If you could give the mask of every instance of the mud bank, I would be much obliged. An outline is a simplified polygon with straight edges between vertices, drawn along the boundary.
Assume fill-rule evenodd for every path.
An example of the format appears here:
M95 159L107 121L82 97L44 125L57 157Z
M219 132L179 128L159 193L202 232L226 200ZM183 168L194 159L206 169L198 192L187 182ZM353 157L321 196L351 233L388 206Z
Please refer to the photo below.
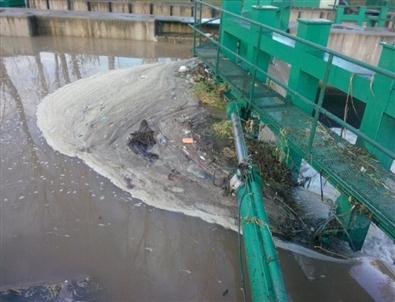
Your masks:
M209 113L199 102L193 91L193 83L177 71L181 65L195 65L194 60L180 62L148 64L102 73L67 85L44 98L37 108L37 123L48 144L55 150L72 157L78 157L98 173L107 178L118 187L150 206L199 218L210 223L215 223L227 229L237 230L237 202L233 197L224 195L222 184L228 175L213 159L212 155L204 151L204 141L191 130L196 127L206 127L201 121L209 118ZM272 231L277 234L283 234L284 224L289 223L286 211L273 200L267 197L265 206L271 220ZM339 262L348 262L328 257L304 247L276 239L276 245L281 248L316 259ZM133 147L130 143L142 125L142 121L147 121L148 128L154 132L148 150L138 151L141 146ZM194 144L183 144L183 138L194 137Z
M37 123L48 143L53 149L69 156L80 158L97 172L111 180L114 184L147 204L158 208L181 213L200 218L211 223L216 223L230 229L236 229L235 219L236 209L234 201L229 197L224 197L222 188L214 185L207 155L199 153L198 144L183 145L182 140L190 131L191 120L206 114L193 93L192 84L179 76L178 68L186 62L182 61L173 63L144 65L97 75L70 84L48 96L39 104L37 112ZM155 134L155 144L150 152L158 156L158 160L152 160L134 152L128 147L129 135L138 129L144 118Z
M150 206L199 218L207 222L217 224L227 229L237 231L237 202L231 195L225 195L222 185L229 175L205 148L206 142L195 128L208 126L201 120L208 120L210 115L206 108L200 105L193 88L194 84L178 71L181 65L192 66L196 64L196 60L185 60L177 62L139 65L131 68L101 73L65 86L44 98L38 106L37 113L37 124L47 142L54 150L71 157L78 157L99 174L107 178L118 187ZM277 234L282 234L282 230L287 222L287 212L268 197L265 206L271 220L271 230ZM142 121L147 121L148 126L153 130L154 147L139 153L130 145L131 140L142 126ZM276 239L276 246L320 260L343 262L323 255L304 247ZM194 144L183 144L183 138L193 136Z

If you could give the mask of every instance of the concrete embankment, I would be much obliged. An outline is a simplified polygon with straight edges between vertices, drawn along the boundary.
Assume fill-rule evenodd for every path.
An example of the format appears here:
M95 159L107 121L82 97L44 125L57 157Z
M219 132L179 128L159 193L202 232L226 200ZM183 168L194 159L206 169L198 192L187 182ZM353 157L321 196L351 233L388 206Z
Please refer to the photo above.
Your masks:
M186 2L182 3L178 2L146 1L102 0L27 0L27 6L32 9L49 10L69 10L82 11L120 13L150 14L160 16L173 16L194 17L194 4ZM323 8L304 8L292 7L290 17L290 22L295 22L299 18L324 18L332 20L335 18L335 12L333 9ZM210 18L219 15L216 11L206 6L202 6L202 11L201 13L203 18Z
M161 16L171 16L192 17L195 15L193 2L173 2L151 1L136 1L114 0L26 0L27 7L34 9L45 10L52 10L96 12L121 13L128 13L143 14ZM292 7L290 11L289 23L295 23L299 18L312 19L322 19L335 20L336 11L329 4L324 7L317 8L297 7ZM207 6L201 6L201 13L199 7L197 14L204 18L211 18L219 16L219 12L216 10ZM393 21L388 21L385 27L393 31Z
M0 32L2 36L30 36L39 35L62 36L68 36L90 38L106 38L129 39L151 41L155 41L155 20L153 16L135 15L125 15L121 14L111 15L103 13L99 13L87 14L82 12L44 11L20 9L9 9L0 12Z
M336 28L332 28L328 43L328 47L351 57L358 59L376 66L378 63L382 48L380 44L381 41L391 42L395 42L395 33L384 30L376 31L378 30L353 30Z
M190 2L186 2L182 3L178 2L167 2L157 1L153 2L145 1L122 1L100 0L28 0L26 5L30 8L44 10L61 10L65 11L68 10L97 12L124 13L147 14L162 16L173 16L194 17L194 4ZM210 18L215 16L216 12L212 9L204 5L201 12L203 18Z
M193 22L193 18L187 17L160 16L131 14L93 12L89 13L78 11L56 11L12 8L14 9L5 9L0 11L0 36L13 36L26 37L39 35L60 36L67 36L87 38L102 38L125 39L151 41L155 41L157 36L166 35L191 35L192 31L189 25ZM208 24L203 27L207 31L216 31L218 26L215 24Z

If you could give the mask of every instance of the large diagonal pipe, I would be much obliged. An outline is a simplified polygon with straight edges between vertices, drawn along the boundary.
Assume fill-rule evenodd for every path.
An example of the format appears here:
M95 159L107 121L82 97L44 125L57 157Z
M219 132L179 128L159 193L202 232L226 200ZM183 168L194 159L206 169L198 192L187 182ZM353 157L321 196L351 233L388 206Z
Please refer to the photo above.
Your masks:
M262 180L257 169L248 161L248 152L238 112L232 111L231 116L236 151L239 165L243 167L241 174L243 183L237 190L237 195L240 208L240 221L243 232L243 239L250 284L252 299L255 302L283 302L288 301L288 295L285 287L278 256L275 247L269 225L268 217L264 208L264 199L262 195Z

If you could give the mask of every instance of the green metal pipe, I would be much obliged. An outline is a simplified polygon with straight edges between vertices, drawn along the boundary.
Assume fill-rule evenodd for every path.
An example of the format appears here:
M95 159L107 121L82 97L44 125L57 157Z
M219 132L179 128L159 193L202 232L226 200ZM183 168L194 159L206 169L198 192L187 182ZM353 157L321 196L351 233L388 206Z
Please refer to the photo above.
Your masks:
M193 31L193 55L196 56L196 31ZM194 27L197 23L197 18L196 13L197 7L197 3L198 2L194 1L194 9L193 7L194 11L193 10L194 18Z
M260 226L254 223L252 218L256 217L254 211L253 205L254 201L248 192L246 184L238 190L237 194L240 205L240 212L243 235L243 240L249 278L249 282L251 295L254 302L275 301L271 283L272 283L267 265L264 264L265 255L262 246L263 245L262 240L259 235L259 231Z
M259 51L259 47L261 43L262 32L262 28L259 28L258 35L258 37L255 51L254 56L254 65L255 67L258 63ZM252 101L254 96L255 88L256 77L257 73L257 69L254 69L252 83L251 82L250 92L249 107L251 108Z
M264 201L262 194L262 180L256 168L249 163L248 156L248 151L246 146L242 127L240 121L239 113L228 105L233 126L233 131L235 146L241 172L243 184L238 189L237 194L239 202L239 209L240 221L243 231L243 240L246 253L250 284L251 291L254 302L262 302L277 301L279 302L288 301L288 296L286 292L279 261L268 223L268 218L263 205Z
M265 223L264 227L261 230L261 234L263 238L263 242L264 248L266 255L266 261L269 268L270 275L273 283L273 289L276 297L276 301L288 301L288 296L285 287L284 283L279 259L277 253L269 226L269 221L266 212L264 208L264 199L262 193L262 184L263 182L256 168L254 166L251 171L249 184L250 182L252 190L254 197L255 202L254 204L257 215L257 217L262 219Z
M236 153L238 161L239 166L245 165L248 164L248 153L242 130L242 128L239 115L235 112L231 112L231 118L233 129L232 127L234 137Z
M270 230L268 224L268 219L263 206L264 201L261 192L261 180L255 168L251 167L247 173L249 174L244 184L239 189L237 193L240 205L240 211L244 246L246 254L247 265L249 276L252 299L255 302L270 302L275 301L277 302L288 301L288 296L285 287L282 275L279 261Z

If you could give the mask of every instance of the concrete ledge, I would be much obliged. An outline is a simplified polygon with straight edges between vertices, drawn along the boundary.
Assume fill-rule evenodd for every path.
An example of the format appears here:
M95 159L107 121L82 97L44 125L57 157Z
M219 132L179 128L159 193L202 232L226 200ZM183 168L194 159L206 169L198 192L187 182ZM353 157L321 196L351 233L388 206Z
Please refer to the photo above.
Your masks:
M166 2L156 1L149 2L145 1L128 1L122 0L118 1L110 0L28 0L28 7L33 9L48 10L66 10L102 12L115 12L130 13L151 15L164 16L174 16L193 17L193 3ZM202 18L210 18L214 16L214 12L209 7L202 7Z
M34 14L24 11L4 10L0 10L0 36L9 36L24 37L28 37L32 36L36 34L36 22Z
M338 28L332 28L328 43L328 47L351 57L356 58L376 66L378 63L381 50L380 41L390 42L395 42L395 33L384 30L354 30Z
M154 17L129 14L111 14L98 12L87 14L83 12L69 11L46 11L26 9L7 9L0 12L0 27L2 36L18 36L49 35L79 37L92 38L108 38L155 41L155 21Z

